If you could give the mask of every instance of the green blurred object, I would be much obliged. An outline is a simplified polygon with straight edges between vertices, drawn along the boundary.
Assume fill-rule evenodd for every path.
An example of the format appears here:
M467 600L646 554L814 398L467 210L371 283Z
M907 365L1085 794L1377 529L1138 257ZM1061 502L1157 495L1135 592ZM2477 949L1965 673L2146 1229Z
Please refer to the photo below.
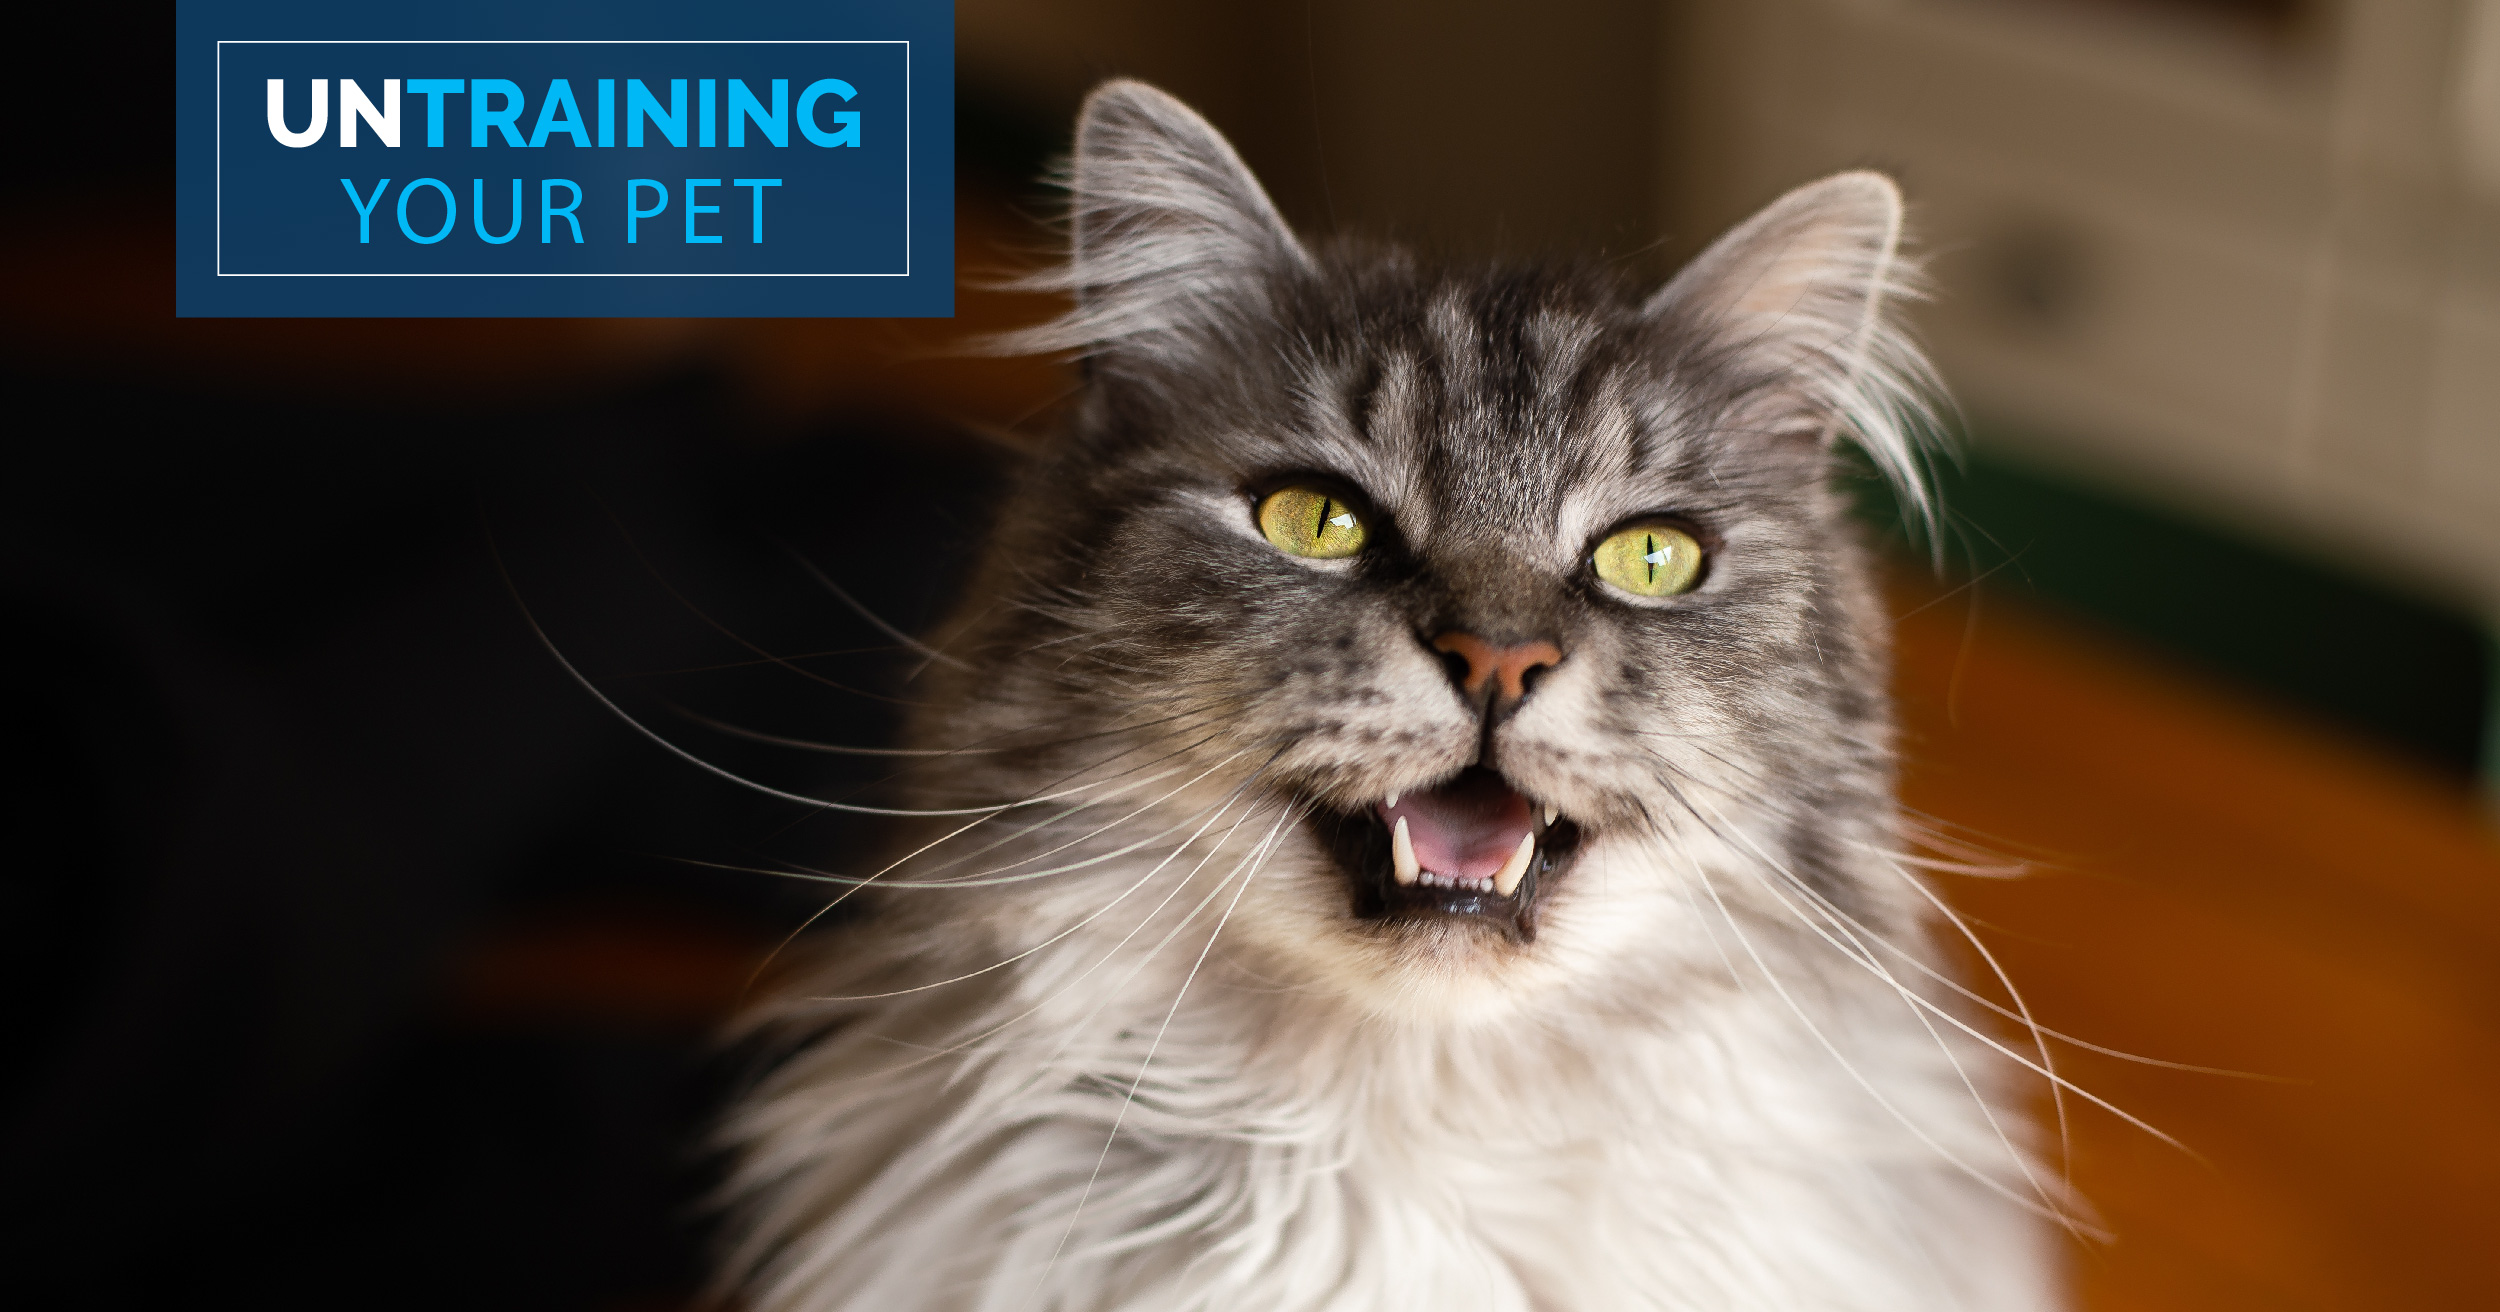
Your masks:
M1992 457L1987 442L1962 443L1967 458L1934 470L1944 519L1941 559L1949 577L1977 580L1985 592L2029 598L2098 622L2276 700L2363 734L2458 777L2500 777L2500 711L2491 694L2500 676L2500 648L2475 616L2329 564L2322 557L2295 554L2116 492ZM1934 554L1927 535L1909 530L1899 503L1882 480L1868 474L1859 479L1861 511L1893 547L1924 559Z

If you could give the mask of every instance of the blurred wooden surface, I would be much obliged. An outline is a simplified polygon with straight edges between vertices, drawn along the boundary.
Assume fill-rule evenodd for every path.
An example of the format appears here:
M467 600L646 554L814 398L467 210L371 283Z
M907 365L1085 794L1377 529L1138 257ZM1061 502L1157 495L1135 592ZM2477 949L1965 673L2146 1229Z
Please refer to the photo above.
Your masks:
M2457 1309L2500 1306L2489 1264L2500 1217L2500 845L2472 797L2076 628L1907 582L1898 590L1907 803L1965 842L2030 864L2024 878L1944 877L1944 891L1972 921L2045 1026L2134 1055L2263 1075L2263 1080L2179 1072L2060 1047L2059 1067L2079 1084L2175 1137L2186 1153L2073 1099L2071 1179L2115 1240L2075 1246L2080 1305L2095 1312L2243 1309Z

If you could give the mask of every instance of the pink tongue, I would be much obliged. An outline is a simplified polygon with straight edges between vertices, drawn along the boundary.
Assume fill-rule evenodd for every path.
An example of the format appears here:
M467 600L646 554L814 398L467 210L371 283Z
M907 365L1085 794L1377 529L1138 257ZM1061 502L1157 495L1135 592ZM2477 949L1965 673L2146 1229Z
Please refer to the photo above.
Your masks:
M1529 802L1490 771L1472 768L1441 788L1404 794L1394 806L1380 806L1379 815L1392 830L1401 817L1408 822L1409 836L1420 868L1443 875L1467 879L1488 879L1495 875L1516 850L1532 826Z

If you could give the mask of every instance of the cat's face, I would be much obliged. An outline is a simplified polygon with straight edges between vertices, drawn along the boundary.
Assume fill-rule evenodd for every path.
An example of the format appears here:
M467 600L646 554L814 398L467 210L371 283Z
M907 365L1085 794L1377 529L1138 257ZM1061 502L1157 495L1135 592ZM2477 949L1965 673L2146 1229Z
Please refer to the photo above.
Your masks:
M1215 816L1186 858L1233 834L1202 882L1232 872L1231 932L1281 974L1386 1014L1483 1015L1554 985L1706 949L1704 907L1817 897L1860 910L1889 896L1858 886L1850 845L1880 841L1889 816L1889 752L1880 643L1860 561L1829 482L1834 424L1880 422L1900 364L1876 314L1898 209L1888 185L1859 174L1773 208L1646 302L1608 278L1582 273L1437 273L1379 251L1305 251L1210 130L1156 92L1114 84L1090 104L1077 159L1076 314L1058 330L1092 353L1083 410L1013 507L975 623L980 664L950 734L1038 715L1120 769L1183 766L1182 787L1152 811L1168 825ZM1085 767L1062 747L1024 762L1025 788Z

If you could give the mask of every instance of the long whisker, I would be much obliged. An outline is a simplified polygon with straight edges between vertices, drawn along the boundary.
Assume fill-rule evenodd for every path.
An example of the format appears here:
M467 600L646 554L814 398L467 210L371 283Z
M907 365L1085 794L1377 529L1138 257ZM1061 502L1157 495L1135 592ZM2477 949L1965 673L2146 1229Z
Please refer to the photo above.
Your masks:
M2066 1080L2056 1074L2054 1055L2047 1042L2047 1033L2037 1020L2011 976L1960 915L1886 852L1872 852L1876 860L1919 894L1975 951L2014 1004L2012 1017L2030 1033L2041 1069L2047 1077L2057 1129L2061 1164L2070 1170L2072 1158L2071 1126L2065 1099ZM1982 999L1976 991L1963 987L1878 935L1869 936L1966 999L1979 1001L2001 1016L2008 1015L2007 1009Z
M1065 984L1027 1009L954 1043L925 1051L923 1056L897 1066L829 1082L827 1087L890 1077L970 1049L996 1050L990 1041L1015 1025L1039 1013L1076 988L1103 966L1109 964L1187 888L1205 868L1221 854L1239 828L1257 818L1256 814L1246 814L1228 825L1218 838L1215 846L1185 873L1154 907L1149 909L1125 935L1099 958ZM1075 1034L1107 1005L1109 1001L1164 945L1159 943L1091 1012L1060 1041L1059 1052L1063 1053ZM1223 881L1180 922L1184 927L1222 890ZM1046 1068L1058 1059L1056 1054L1042 1065ZM1167 935L1163 943L1168 943L1172 935Z
M791 863L796 871L762 872L772 873L794 874L798 877L814 878L828 882L847 883L851 885L791 930L757 967L749 978L748 987L752 988L755 981L761 978L763 972L801 935L862 888L877 882L903 864L943 842L962 833L987 819L972 821L898 858L867 877L853 879L818 871ZM938 881L919 881L885 880L882 886L889 888L954 888L979 887L1022 882L1062 873L1115 859L1156 842L1188 823L1191 816L1147 838L1089 860L1014 876L1004 876L1002 871L1015 869L1014 865L983 872L983 876L1001 876L976 878L954 878ZM1231 761L1238 758L1242 753L1237 752L1205 769L1198 775L1167 793L1162 798L1132 814L1138 814L1177 794L1193 784L1220 769ZM1179 772L1177 768L1131 786L1136 787L1148 786L1153 782ZM1095 831L1098 835L1129 817L1124 817L1122 821L1116 821ZM1124 751L1107 759L1116 760L1118 756L1128 754ZM1168 759L1176 752L1159 759ZM1099 786L1099 782L1086 787ZM1083 808L1071 808L1071 814L1075 810Z
M1862 966L1902 997L1921 1003L1926 1001L1895 978L1866 945L1870 939L1907 958L1912 956L1841 908L1731 822L1714 804L1710 812L1720 823L1712 829L1726 842L1731 832L1762 861L1815 906L1852 943L1845 948L1800 911L1778 889L1747 868L1781 906L1852 961ZM1992 1103L1980 1094L1960 1060L1915 1004L1911 1013L1937 1043L1992 1129L2035 1191L2042 1188L2032 1175L2028 1158L2014 1148L1997 1119ZM2071 1158L2071 1137L2064 1097L2065 1081L2056 1075L2053 1060L2026 1008L2022 1020L2030 1029L2041 1060L2037 1067L2049 1081L2058 1133L2061 1161ZM2000 970L1997 976L2011 992L2013 987ZM1990 1047L2012 1054L1990 1040ZM1919 963L1926 974L1937 975Z
M966 823L896 859L869 876L857 879L849 879L801 866L791 870L775 870L741 867L721 866L726 869L746 869L753 873L773 874L788 877L812 879L826 882L847 883L851 885L790 930L783 938L763 959L750 974L745 989L751 990L764 973L783 952L803 934L828 915L859 890L880 879L900 866L939 845L987 821L993 815L983 815ZM1105 764L1144 745L1144 744L1130 746L1100 761L1082 767L1053 781L1054 785L1101 764ZM1081 791L1093 788L1117 779L1128 772L1123 771L1104 780L1096 781L1071 791ZM1197 777L1202 778L1220 767L1227 762L1219 762ZM900 881L888 881L887 887L906 887L913 886ZM946 881L945 886L960 887L967 886L959 881ZM1175 752L1158 759L1167 759L1180 753ZM1177 769L1158 777L1167 777ZM1081 808L1071 808L1071 813ZM695 864L720 864L696 862ZM1155 741L1168 741L1168 739L1160 739ZM1228 756L1227 761L1235 758ZM1181 790L1175 789L1175 793Z
M2066 1096L2068 1081L2056 1072L2054 1056L2046 1041L2046 1035L2007 972L1967 925L1921 882L1878 852L1875 858L1912 886L1966 938L2016 1005L2013 1012L1989 1002L1842 910L1824 895L1782 868L1781 875L1819 906L1863 950L1869 940L1897 956L1931 980L2023 1026L2030 1037L2051 1096L2061 1167L2071 1169L2072 1135ZM1890 983L1890 972L1878 969Z
M1024 951L982 968L932 983L876 994L812 997L803 1000L819 1002L861 1002L882 1000L944 987L990 973L1027 958L1073 935L1109 912L1150 881L1206 833L1255 781L1256 775L1240 784L1203 823L1160 861L1103 906L1060 932Z
M783 736L743 727L710 717L673 702L663 701L663 705L683 719L731 737L814 753L866 757L933 757L963 755L987 755L1023 749L1008 747L966 748L875 748L841 745Z
M489 529L487 546L509 595L536 639L569 677L621 721L668 752L710 774L758 793L812 808L850 813L895 816L973 814L1030 803L1012 803L1002 807L943 812L929 812L867 807L804 796L749 780L685 750L623 710L619 705L596 686L562 651L534 616L502 558Z
M901 706L917 706L921 704L850 686L804 668L748 639L716 618L681 592L649 559L634 536L614 511L601 502L601 510L650 578L684 609L719 634L763 660L808 680L854 696Z
M1802 915L1777 890L1766 882L1765 886L1798 920L1850 960L1893 987L1900 996L1915 1007L1936 1016L2012 1061L2052 1082L2054 1087L2066 1090L2090 1102L2171 1147L2201 1161L2201 1157L2172 1137L2095 1094L2058 1075L2051 1069L2034 1062L1894 979L1869 957L1842 946L1810 918ZM1805 887L1804 882L1738 830L1737 836L1766 863L1776 869L1794 885ZM1731 841L1728 828L1711 828L1724 841Z
M1221 853L1235 831L1261 817L1250 813L1229 825L1215 847L1205 855L1101 957L1043 1001L974 1037L932 1052L936 1056L978 1045L1037 1013L1109 963L1162 915L1165 911ZM1036 1065L1034 1079L1041 1080L1058 1067L1068 1050L1113 1001L1124 995L1129 985L1149 965L1217 899L1255 853L1255 849L1181 916L1164 936L1151 945L1075 1024L1067 1026L1052 1053ZM983 1052L999 1051L1001 1045L985 1044Z
M1844 946L1798 909L1774 885L1749 868L1745 869L1781 906L1852 963L1860 966L1912 1005L1911 1013L1938 1048L2021 1176L2046 1205L2063 1215L2063 1210L2049 1203L2049 1192L2034 1174L2029 1156L2016 1147L2000 1121L1991 1100L1981 1093L1968 1069L1925 1012L1947 1015L1891 975L1865 945L1864 938L1880 938L1756 848L1758 853L1789 883L1807 895L1850 943ZM2050 1066L2040 1066L2049 1079L2056 1110L2062 1161L2072 1153L2062 1094L2064 1083ZM1983 1037L1989 1048L2013 1057L2012 1050Z
M838 585L809 558L787 543L779 543L783 550L816 582L870 624L896 641L934 661L942 662L960 669L972 668L967 662L932 647L886 621Z
M1281 808L1277 823L1253 854L1257 859L1244 874L1234 894L1178 989L1131 1083L1108 1132L1101 1152L1072 1210L1068 1223L1033 1287L1037 1295L1074 1232L1128 1112L1183 1000L1240 900L1256 876L1265 855L1288 820L1294 817L1294 806Z
M1218 841L1122 938L1078 975L1032 1007L967 1040L940 1050L940 1055L979 1045L1046 1008L1112 961L1155 921L1227 847L1235 831L1261 817L1252 812L1229 824ZM1051 1054L1036 1067L1038 1073L1054 1069L1077 1038L1178 935L1217 898L1231 881L1230 873L1182 915L1173 928L1147 950L1077 1023L1068 1027Z
M897 858L865 878L853 881L803 867L796 870L756 870L752 872L832 882L850 882L851 886L813 913L787 934L751 973L747 986L750 990L762 974L801 935L858 891L926 852L994 818L982 815ZM1057 783L1136 749L1132 746L1100 762L1089 764L1053 782Z
M934 817L983 815L1046 803L1071 794L1062 792L980 807L945 809L886 808L838 802L795 793L751 780L713 763L680 746L631 715L590 681L560 650L522 603L516 588L513 593L516 605L523 605L523 619L564 672L612 714L642 736L678 758L715 777L769 797L820 810L856 814L901 817Z
M1035 726L1024 726L1003 730L971 745L946 748L874 748L840 745L767 733L715 719L672 702L663 702L671 711L688 720L725 735L808 752L855 756L907 757L941 757L1041 752L1099 738L1138 731L1184 719L1192 712L1183 712L1141 724L1120 726L1035 742L984 746L1028 731Z
M1101 835L1155 808L1246 754L1249 749L1243 749L1225 757L1169 791L1122 816L1050 848L1022 857L1008 865L995 867L970 875L923 881L930 887L960 888L995 883L1024 882L1040 871L1008 877L1005 873L1036 861L1042 861ZM1051 868L1053 873L1088 867L1110 857L1106 854L1072 865ZM1159 832L1145 842L1156 841L1186 824L1185 820ZM1184 766L1141 780L1140 785L1169 777ZM1056 823L1081 808L1071 808L1070 812L1056 818L1050 823ZM1134 850L1136 845L1132 845L1122 851Z
M997 837L985 845L956 855L935 867L930 874L955 868L1017 840L1059 825L1087 810L1110 803L1125 795L1130 790L1123 790L1092 798ZM1103 786L1126 775L1155 766L1197 750L1218 736L1220 729L1151 760L1140 763L1116 774L1089 782L1085 787L1094 788ZM1055 784L1108 764L1131 752L1170 741L1170 736L1147 743L1142 743L1062 776ZM938 841L943 842L971 829L1001 818L990 816L969 822ZM1201 778L1251 750L1245 748L1226 757L1196 778ZM929 850L931 844L916 850L911 856L916 857ZM1040 853L1026 860L1039 860L1051 853Z
M1927 1149L1993 1193L2030 1212L2065 1226L2074 1223L2061 1211L2011 1189L1947 1149L1897 1107L1855 1067L1805 1011L1765 961L1722 900L1715 885L1697 861L1687 865L1764 980L1844 1073Z
M2304 1081L2258 1073L2190 1064L2145 1056L2097 1044L2031 1020L2029 1012L1990 950L1978 939L1965 918L1904 866L1904 857L1871 847L1867 850L1924 897L1977 951L2022 1010L2011 1010L1964 986L1887 941L1884 945L1938 982L1973 1003L2025 1027L2038 1036L2115 1059L2156 1068L2269 1083L2296 1085Z
M1851 919L1852 925L1926 977L1972 1003L2024 1027L2031 1034L2102 1055L2151 1067L2271 1083L2301 1084L2300 1080L2153 1058L2101 1045L2037 1022L2025 1005L2012 1010L1937 970L1914 954ZM1972 933L1966 918L1937 899L1934 891L1903 867L1913 865L1945 873L1984 878L2010 878L2026 872L2025 864L1980 864L1987 854L1923 829L1915 840L1964 852L1967 860L1941 860L1860 844L1856 845L1886 863L1924 897L1934 903L1965 937ZM1673 761L1655 750L1643 749L1660 767L1692 782L1699 782ZM1986 948L1974 943L2001 984L2020 1002L2019 995ZM1744 769L1705 748L1704 753L1746 778L1760 780L1759 772ZM1798 886L1837 915L1839 910L1801 881Z
M877 886L892 889L962 890L1025 883L1103 864L1155 843L1188 824L1187 819L1144 839L1075 862L1016 874L992 874L985 878L954 878L938 880L884 880L878 875L846 876L791 863L785 868L755 867L685 858L684 863L704 868L778 875L854 887ZM1169 777L1177 769L1156 778ZM1013 865L1000 870L1013 870Z
M640 669L611 672L606 677L617 680L648 680L767 667L785 662L824 659L840 656L869 655L894 652L898 649L888 643L875 646L819 649L785 654L778 657L765 657L654 669Z
M1111 988L1104 990L1095 1004L1077 1024L1069 1027L1049 1058L1036 1069L1045 1072L1055 1068L1079 1035L1083 1033L1112 1001L1124 995L1129 985L1218 897L1244 865L1256 857L1261 849L1255 848L1195 904L1189 908L1166 934L1148 949ZM1200 860L1177 886L1108 953L1085 972L1086 976L1106 963L1157 918L1220 852L1221 846ZM1227 830L1227 843L1233 830L1257 817L1248 816Z
M1849 1076L1857 1083L1906 1129L1946 1160L1992 1191L2000 1194L2076 1233L2081 1223L2051 1201L2048 1194L2032 1173L2027 1158L2010 1143L1987 1100L1979 1095L1959 1059L1925 1021L1921 1021L1973 1097L1983 1116L2038 1199L2025 1199L1984 1173L1976 1170L1945 1149L1883 1097L1863 1075L1854 1068L1798 1005L1785 987L1772 972L1724 904L1715 885L1697 860L1687 857L1686 865L1707 892L1743 948L1781 999ZM1803 916L1774 888L1769 889L1791 915L1849 960L1867 969L1904 999L1916 1005L1925 1005L1966 1030L1992 1048L2020 1062L2019 1056L1977 1032L1899 983L1875 965L1835 940L1809 917ZM1726 831L1737 828L1726 823L1723 814L1719 826L1703 817L1685 792L1672 777L1665 779L1669 793L1695 821L1725 842L1733 845L1739 837L1761 857L1777 868L1779 864L1739 831L1736 838ZM1662 832L1658 834L1663 843L1665 836Z

